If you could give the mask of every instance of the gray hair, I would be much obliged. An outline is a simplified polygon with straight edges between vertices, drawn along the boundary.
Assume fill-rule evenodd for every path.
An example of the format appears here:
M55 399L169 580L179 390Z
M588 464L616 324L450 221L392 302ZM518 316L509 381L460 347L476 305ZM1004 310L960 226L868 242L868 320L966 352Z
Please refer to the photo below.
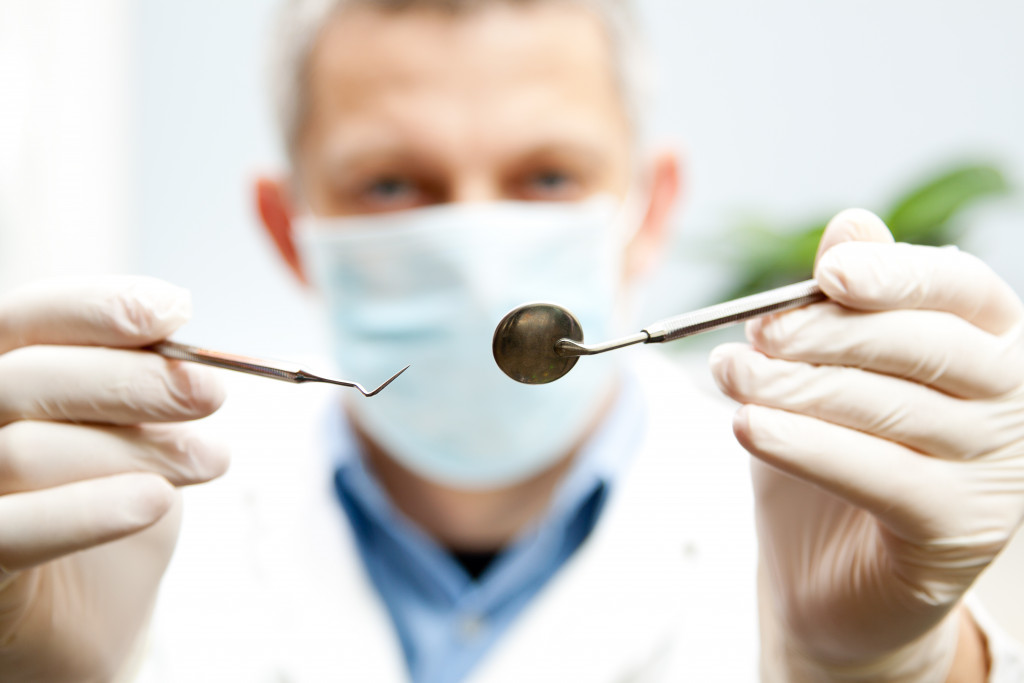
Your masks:
M278 122L289 157L293 156L306 108L306 69L308 60L320 32L334 12L347 6L360 5L383 10L402 10L422 7L460 12L498 3L521 4L544 2L572 2L592 10L601 21L609 38L616 80L622 94L624 105L636 138L641 139L644 133L645 113L649 108L652 91L652 66L640 33L633 0L283 0L273 29L270 59L271 94Z

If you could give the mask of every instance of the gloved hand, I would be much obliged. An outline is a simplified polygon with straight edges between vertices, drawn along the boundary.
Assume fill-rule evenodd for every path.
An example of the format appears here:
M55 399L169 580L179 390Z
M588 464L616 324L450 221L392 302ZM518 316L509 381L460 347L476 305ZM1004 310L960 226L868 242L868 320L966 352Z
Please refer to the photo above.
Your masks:
M1013 535L1024 516L1024 308L1012 290L980 261L956 249L895 244L883 223L869 212L852 210L833 218L819 248L816 277L830 301L760 319L747 326L749 345L729 344L714 350L711 365L722 391L743 403L734 420L735 436L752 455L763 580L762 615L780 631L781 647L762 658L768 675L791 681L944 681L957 646L958 601Z
M163 339L183 323L191 311L186 291L149 278L109 278L96 281L40 284L0 295L0 679L8 683L27 681L111 681L124 664L146 622L160 580L176 541L179 520L177 486L209 480L225 471L228 457L222 448L199 440L174 422L208 416L223 401L223 392L208 369L131 349Z

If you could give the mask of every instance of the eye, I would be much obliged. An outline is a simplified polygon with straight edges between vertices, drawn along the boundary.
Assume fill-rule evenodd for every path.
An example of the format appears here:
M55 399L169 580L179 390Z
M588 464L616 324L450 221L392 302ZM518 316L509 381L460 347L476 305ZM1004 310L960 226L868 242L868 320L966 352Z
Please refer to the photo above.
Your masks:
M354 211L360 213L388 212L410 209L435 202L431 185L422 179L404 174L388 174L370 175L363 181L355 185L352 195Z
M581 184L574 174L558 169L545 169L525 176L521 193L525 199L556 201L577 199L581 193Z
M403 178L395 176L385 176L372 181L365 187L364 194L366 199L373 203L382 204L390 204L401 203L415 197L417 193L415 185L411 182Z
M553 170L549 170L540 173L534 176L532 180L533 186L540 191L547 192L557 192L563 189L571 183L570 177L564 172Z

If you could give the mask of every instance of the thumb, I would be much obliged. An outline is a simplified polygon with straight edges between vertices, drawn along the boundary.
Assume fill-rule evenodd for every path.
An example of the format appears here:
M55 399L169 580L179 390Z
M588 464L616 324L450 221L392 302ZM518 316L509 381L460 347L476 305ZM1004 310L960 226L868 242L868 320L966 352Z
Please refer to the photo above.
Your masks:
M854 241L870 242L893 243L894 239L891 233L883 221L876 214L864 209L853 208L842 211L830 220L819 244L815 259L816 266L826 252L836 244Z

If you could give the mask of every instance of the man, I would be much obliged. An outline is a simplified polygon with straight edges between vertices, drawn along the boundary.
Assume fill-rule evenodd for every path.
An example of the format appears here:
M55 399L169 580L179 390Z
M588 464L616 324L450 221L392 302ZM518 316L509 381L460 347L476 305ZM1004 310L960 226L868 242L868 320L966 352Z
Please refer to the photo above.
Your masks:
M641 154L621 4L594 0L362 1L293 3L284 11L285 129L293 166L289 177L257 184L260 215L285 261L324 298L345 376L371 380L412 361L410 370L378 397L329 405L321 440L294 388L245 384L246 397L225 409L220 429L235 451L239 497L213 483L190 509L177 564L158 609L152 646L141 634L174 541L181 506L175 487L207 481L225 471L224 452L173 423L211 414L224 396L207 371L133 350L170 335L187 317L187 297L161 282L115 278L73 288L50 283L11 294L0 302L0 490L1 668L4 680L110 680L133 675L133 653L150 651L142 676L155 680L740 680L753 677L753 549L742 478L715 406L662 363L643 357L629 367L587 358L564 380L538 388L514 385L488 363L489 332L503 311L530 298L555 298L578 313L589 336L612 334L623 286L645 270L659 246L680 179L674 156ZM831 301L752 324L750 343L716 350L711 365L721 389L744 404L733 427L752 454L760 561L761 673L766 680L1014 681L1012 648L961 601L974 579L1012 535L1024 511L1022 304L987 268L960 252L894 245L877 217L850 210L829 224L815 273Z

